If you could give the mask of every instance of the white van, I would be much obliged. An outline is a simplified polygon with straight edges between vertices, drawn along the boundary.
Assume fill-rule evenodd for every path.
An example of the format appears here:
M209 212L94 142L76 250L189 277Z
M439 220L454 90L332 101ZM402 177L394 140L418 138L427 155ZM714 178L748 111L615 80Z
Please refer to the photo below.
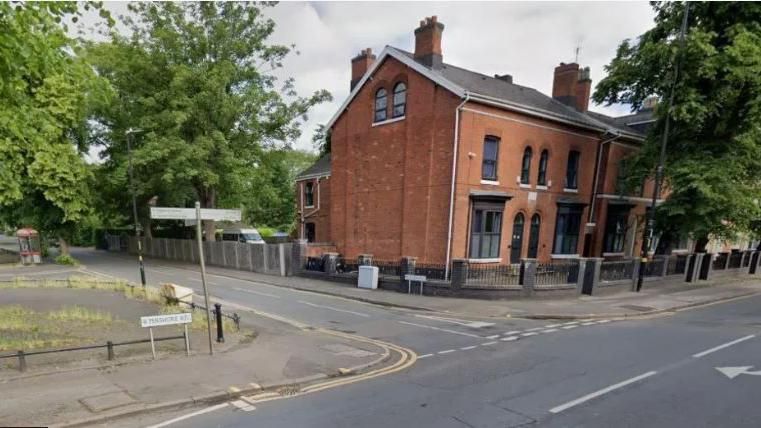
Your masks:
M242 243L257 244L264 244L265 242L261 236L255 228L249 228L245 229L224 229L222 232L222 241L234 241Z

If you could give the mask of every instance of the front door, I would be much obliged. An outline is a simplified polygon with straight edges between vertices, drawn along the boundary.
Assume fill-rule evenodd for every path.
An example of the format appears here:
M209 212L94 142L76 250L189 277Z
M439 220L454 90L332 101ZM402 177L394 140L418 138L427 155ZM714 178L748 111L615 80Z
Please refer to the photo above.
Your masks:
M527 258L537 258L538 252L539 240L539 236L540 226L541 220L538 214L534 214L531 220L529 240L529 244Z
M524 218L522 214L518 213L515 218L513 224L512 238L511 242L510 263L518 263L520 262L522 246L524 223Z

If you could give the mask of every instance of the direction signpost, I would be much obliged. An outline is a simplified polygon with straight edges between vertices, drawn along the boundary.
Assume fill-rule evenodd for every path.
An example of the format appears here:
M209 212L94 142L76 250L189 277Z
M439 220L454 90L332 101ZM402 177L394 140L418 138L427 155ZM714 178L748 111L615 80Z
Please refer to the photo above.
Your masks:
M211 322L211 313L208 289L206 281L205 262L204 260L202 238L202 227L201 220L226 221L241 221L241 211L236 209L201 209L200 202L196 201L195 208L150 207L151 219L195 220L196 226L196 235L199 252L199 260L201 271L201 277L204 294L205 304L206 309L209 347L209 353L213 356L213 344Z

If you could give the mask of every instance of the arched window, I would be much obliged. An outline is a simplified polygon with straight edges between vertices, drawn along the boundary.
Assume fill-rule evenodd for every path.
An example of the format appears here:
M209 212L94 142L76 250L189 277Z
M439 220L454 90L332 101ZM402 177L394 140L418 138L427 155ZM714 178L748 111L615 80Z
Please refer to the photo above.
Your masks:
M404 116L406 111L406 85L402 82L398 82L394 88L392 117L395 118Z
M541 153L540 157L537 184L544 186L547 184L546 180L546 176L548 160L548 151L544 149Z
M377 122L381 121L386 120L387 116L387 92L383 87L376 92L375 99L375 106L374 121Z
M520 262L522 247L524 228L524 217L522 213L518 213L515 217L513 223L513 227L511 243L510 263L518 263Z
M529 258L537 258L539 241L539 234L541 222L541 218L538 214L534 214L531 219L529 239L528 255L526 256Z
M524 151L522 162L521 176L520 180L521 184L529 184L530 178L530 167L532 155L532 150L530 147L526 147Z

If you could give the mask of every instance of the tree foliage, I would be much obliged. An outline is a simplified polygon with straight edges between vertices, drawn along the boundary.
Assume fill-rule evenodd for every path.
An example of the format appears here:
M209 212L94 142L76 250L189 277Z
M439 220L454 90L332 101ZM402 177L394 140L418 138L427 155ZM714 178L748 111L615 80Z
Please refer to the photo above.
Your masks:
M250 205L250 191L263 191L267 189L252 189L251 183L272 181L271 173L259 166L269 164L268 151L299 136L301 120L313 105L331 99L327 91L318 91L307 97L299 97L294 90L292 78L279 85L272 71L281 67L291 48L267 42L274 29L274 22L263 17L259 5L241 2L130 3L134 18L124 19L132 34L127 38L113 32L110 42L90 46L90 58L100 74L109 80L119 94L112 104L100 112L96 138L105 148L105 174L113 177L107 184L113 194L125 185L126 155L125 132L130 128L138 128L142 131L134 136L133 151L138 198L142 206L151 197L158 194L160 205L185 205L197 198L204 207ZM213 226L206 225L207 239L213 239ZM110 204L118 210L120 203Z
M690 2L688 29L683 49L679 50L678 35L685 7L681 2L660 2L652 4L656 13L655 26L634 41L628 40L621 43L613 60L606 66L607 76L597 86L593 99L599 103L630 103L634 109L639 108L647 97L654 95L662 100L656 109L657 122L647 137L642 151L627 164L629 183L641 183L644 177L652 176L658 157L666 116L670 115L671 121L664 175L667 200L658 210L658 228L704 240L708 236L728 238L753 228L754 220L761 218L759 172L761 168L761 4L750 2ZM666 102L674 77L676 60L681 64L675 89L673 108L668 112Z
M90 186L92 175L82 155L87 148L87 115L96 105L106 102L110 93L107 83L98 77L81 57L79 45L66 35L65 19L75 20L79 13L77 4L73 2L0 2L0 120L0 221L10 225L31 225L65 240L76 223L90 217ZM101 7L96 3L86 3L84 7Z

